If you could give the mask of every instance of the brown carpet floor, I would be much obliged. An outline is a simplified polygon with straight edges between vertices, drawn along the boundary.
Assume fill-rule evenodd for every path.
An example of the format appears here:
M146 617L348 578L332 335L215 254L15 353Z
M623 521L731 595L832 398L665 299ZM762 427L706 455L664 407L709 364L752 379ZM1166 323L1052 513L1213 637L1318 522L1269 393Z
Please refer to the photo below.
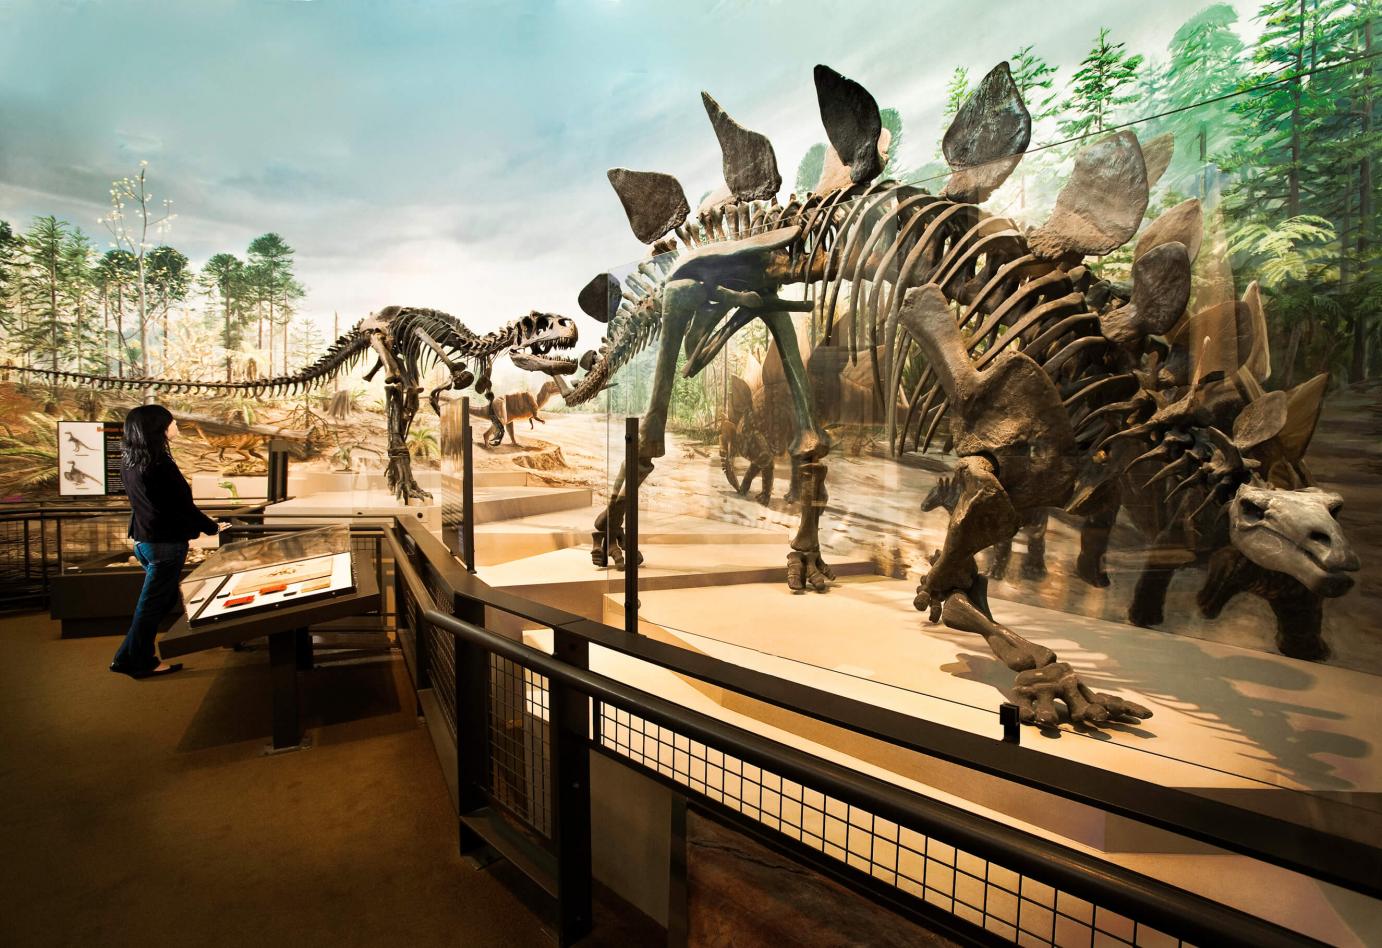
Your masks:
M186 670L168 678L137 682L106 670L119 638L59 639L57 623L37 615L0 618L0 642L7 658L0 666L0 946L232 945L237 946L522 946L554 943L501 870L476 870L459 857L450 802L427 731L419 725L398 653L357 661L331 660L302 677L304 723L314 745L306 751L263 757L271 726L267 651L214 650L188 657ZM610 930L614 942L635 943Z

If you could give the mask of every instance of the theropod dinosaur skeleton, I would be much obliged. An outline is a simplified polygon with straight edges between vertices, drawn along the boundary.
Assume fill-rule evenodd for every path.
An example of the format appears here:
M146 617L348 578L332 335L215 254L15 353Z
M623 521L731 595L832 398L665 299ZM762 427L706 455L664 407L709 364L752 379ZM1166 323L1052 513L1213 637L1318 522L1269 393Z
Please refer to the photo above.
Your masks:
M403 503L431 498L414 480L407 443L408 432L419 405L422 376L435 365L444 366L451 379L428 394L431 405L438 413L442 391L460 391L472 386L488 399L492 426L486 438L491 439L505 430L494 405L490 375L494 358L506 352L518 368L553 375L575 371L576 361L548 353L574 347L578 333L572 319L536 311L485 335L476 335L454 317L437 310L390 305L367 317L337 339L317 361L289 376L234 382L119 377L11 366L3 368L73 384L99 388L201 394L245 393L252 396L284 395L314 388L340 376L371 355L378 361L364 376L367 382L382 368L385 372L386 410L389 461L386 473L390 487Z
M1137 242L1131 290L1097 279L1081 261L1113 252L1138 233L1150 190L1171 159L1169 135L1142 147L1130 131L1103 137L1082 149L1047 223L1028 232L979 208L1016 168L1030 140L1030 118L1005 62L990 72L960 108L942 143L952 174L938 195L879 177L881 124L876 103L861 86L820 65L815 71L822 118L837 161L815 193L780 207L772 197L781 184L768 140L735 124L707 94L704 102L722 145L729 199L702 209L693 222L681 186L664 174L616 170L609 173L636 233L655 253L620 285L604 274L581 291L581 308L612 330L567 401L591 398L639 348L662 336L636 475L641 482L661 454L676 351L685 344L687 375L700 371L738 330L757 317L767 324L786 368L795 425L792 453L801 470L802 519L789 560L789 585L823 589L831 577L816 542L829 440L816 423L788 313L815 305L778 298L782 286L801 282L825 319L826 339L842 324L851 352L869 350L894 452L931 446L945 418L958 463L950 526L915 603L952 628L978 633L1017 675L1015 691L1024 721L1054 725L1060 700L1073 721L1095 725L1150 716L1141 705L1091 691L1057 655L994 620L973 557L1006 540L1040 510L1060 506L1087 517L1079 571L1100 584L1103 543L1120 507L1155 542L1133 618L1157 619L1171 570L1200 561L1211 567L1199 604L1211 618L1238 591L1261 594L1278 614L1278 644L1289 654L1319 657L1320 600L1345 593L1359 564L1335 521L1340 498L1310 487L1301 459L1317 418L1322 379L1286 392L1263 393L1267 365L1265 325L1257 290L1187 317L1191 269L1202 233L1198 202L1189 201L1159 218ZM609 505L596 522L594 561L619 563L623 470Z

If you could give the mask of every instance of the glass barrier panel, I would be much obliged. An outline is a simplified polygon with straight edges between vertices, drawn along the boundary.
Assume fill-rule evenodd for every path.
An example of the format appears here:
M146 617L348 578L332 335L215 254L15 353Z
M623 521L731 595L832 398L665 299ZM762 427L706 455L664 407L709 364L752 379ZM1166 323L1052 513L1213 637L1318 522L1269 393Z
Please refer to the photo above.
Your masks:
M1033 747L1345 834L1377 826L1382 767L1369 736L1382 724L1366 697L1382 671L1369 488L1355 474L1377 461L1376 439L1359 438L1369 402L1329 381L1329 339L1349 329L1325 307L1303 317L1297 293L1337 278L1338 239L1253 202L1262 181L1213 161L1218 122L1246 120L1260 91L1076 141L1035 147L977 207L933 196L946 179L882 188L799 214L773 300L730 260L770 260L745 242L768 228L729 234L693 220L690 249L613 271L625 304L665 288L669 260L714 297L664 304L659 338L613 373L607 391L607 494L619 496L625 418L638 415L651 469L639 490L640 630L702 653L997 737L996 707L1014 699L1060 723ZM1092 234L1066 211L1075 198L1101 190L1103 224L1123 214L1125 233ZM1300 260L1322 261L1287 277L1267 234L1293 233ZM1151 181L1145 210L1137 193L1098 175L1123 161ZM609 574L604 621L623 625L623 577ZM1092 719L1124 707L1103 693L1150 709L1105 726ZM666 344L674 378L658 389L655 353ZM1039 676L1009 666L1046 665L1053 651L1060 665ZM802 505L820 496L814 539Z

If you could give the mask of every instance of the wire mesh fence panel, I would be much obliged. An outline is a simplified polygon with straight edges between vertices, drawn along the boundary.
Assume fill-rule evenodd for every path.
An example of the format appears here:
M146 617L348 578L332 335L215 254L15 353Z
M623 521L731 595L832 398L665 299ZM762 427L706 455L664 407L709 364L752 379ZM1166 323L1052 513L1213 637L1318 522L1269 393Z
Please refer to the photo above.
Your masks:
M1019 945L1061 948L1177 948L1185 943L1137 921L1086 901L1044 882L877 815L837 797L796 782L607 703L599 704L598 739L603 747L709 801L752 820L798 844L818 852L915 899Z
M551 759L548 682L546 678L498 655L489 654L489 710L488 731L490 754L489 786L485 788L494 800L532 829L545 837L551 834L551 810L548 790Z

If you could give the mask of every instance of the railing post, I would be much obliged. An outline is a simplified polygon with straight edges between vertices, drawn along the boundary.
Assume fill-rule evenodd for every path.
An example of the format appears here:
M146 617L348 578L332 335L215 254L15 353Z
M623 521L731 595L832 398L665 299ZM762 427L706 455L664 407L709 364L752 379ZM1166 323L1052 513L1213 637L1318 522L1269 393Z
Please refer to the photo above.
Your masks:
M40 508L39 517L41 582L43 594L47 596L49 589L48 562L47 558L46 511Z
M635 416L626 418L624 470L624 487L626 503L624 537L625 574L624 591L625 631L631 634L638 634L639 548L638 494L639 490L639 418Z
M473 472L473 438L470 423L470 401L468 396L462 399L462 431L463 435L462 450L462 545L464 552L463 562L468 572L474 574L476 569L474 517Z
M269 443L267 482L268 503L275 503L288 499L288 443L279 439L271 439Z
M484 807L487 801L485 792L489 771L489 669L488 654L480 645L453 636L455 652L455 690L458 820ZM452 609L457 618L479 625L483 623L484 606L457 597ZM479 849L485 845L482 839L463 822L459 821L459 847L462 854Z
M555 679L548 678L549 722L551 749L549 798L555 801L552 824L552 834L557 860L558 940L560 945L569 945L588 934L592 926L592 878L589 741L590 700L581 691ZM554 633L554 657L572 667L588 671L588 641L558 627Z

